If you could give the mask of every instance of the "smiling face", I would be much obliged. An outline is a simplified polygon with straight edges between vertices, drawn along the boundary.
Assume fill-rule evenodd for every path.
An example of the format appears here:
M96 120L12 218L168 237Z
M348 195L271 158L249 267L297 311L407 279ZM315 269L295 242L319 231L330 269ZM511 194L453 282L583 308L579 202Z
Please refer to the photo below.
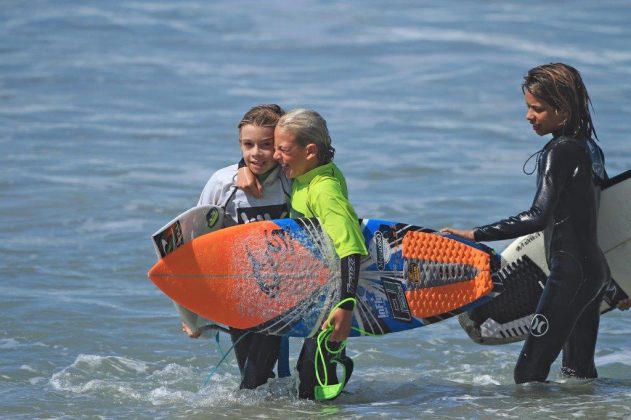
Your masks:
M277 126L274 132L274 141L275 147L274 158L281 166L286 176L291 179L295 178L311 170L318 166L317 153L317 147L312 142L306 146L300 145L296 140L296 135Z
M274 127L262 127L248 124L240 128L240 147L246 165L254 175L262 175L273 169L276 165L274 158Z
M564 125L566 118L565 114L557 111L550 105L546 102L539 99L527 90L525 90L524 97L527 107L526 119L532 124L533 130L540 136L546 135L551 133L556 136L560 133Z

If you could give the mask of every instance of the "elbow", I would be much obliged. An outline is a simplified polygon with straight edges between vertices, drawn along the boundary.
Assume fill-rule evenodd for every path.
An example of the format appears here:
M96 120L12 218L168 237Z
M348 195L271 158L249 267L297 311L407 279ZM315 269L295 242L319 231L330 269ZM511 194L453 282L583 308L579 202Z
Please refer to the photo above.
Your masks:
M535 206L528 212L531 223L530 222L532 233L544 230L548 223L548 220L552 213L541 208Z

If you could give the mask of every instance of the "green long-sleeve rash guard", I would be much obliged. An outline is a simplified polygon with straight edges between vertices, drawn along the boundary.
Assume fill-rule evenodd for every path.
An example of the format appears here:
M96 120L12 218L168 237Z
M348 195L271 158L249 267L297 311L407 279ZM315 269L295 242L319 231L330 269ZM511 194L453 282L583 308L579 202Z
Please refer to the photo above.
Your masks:
M337 166L332 162L317 167L293 180L291 199L291 218L304 217L315 217L319 218L324 231L330 236L340 259L353 254L367 255L364 239L359 226L358 218L348 199L348 192L345 178Z

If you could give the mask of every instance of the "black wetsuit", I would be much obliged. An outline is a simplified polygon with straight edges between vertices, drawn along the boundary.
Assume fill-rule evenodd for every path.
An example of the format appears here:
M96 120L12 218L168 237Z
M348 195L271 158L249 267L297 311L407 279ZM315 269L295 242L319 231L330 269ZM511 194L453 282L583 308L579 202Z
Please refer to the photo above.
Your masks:
M599 322L599 308L602 296L610 280L609 268L597 241L597 223L601 186L606 177L603 154L593 140L581 140L564 136L553 139L543 147L538 160L537 191L530 210L496 223L476 228L474 237L478 241L488 241L514 238L543 230L545 242L546 258L550 269L550 273L531 325L531 330L524 345L515 368L514 377L516 383L546 380L550 367L563 347L563 373L582 378L596 378L597 374L594 364L594 354Z
M237 188L235 184L238 168L246 165L243 159L238 164L229 166L214 173L208 181L201 194L198 205L211 204L224 208L224 227L247 223L255 221L287 217L288 213L287 201L289 187L286 180L279 168L272 170L263 182L265 193L262 198L257 198ZM287 356L279 358L283 351L288 352L288 340L282 340L280 336L275 336L232 328L230 328L230 334L242 379L240 385L240 389L253 389L265 383L275 376L273 370L278 360L278 370L279 376L289 376L288 368L282 369L283 362L288 363Z
M324 368L327 372L328 385L339 384L339 379L336 372L336 364L339 363L343 365L346 371L345 384L348 382L353 371L354 364L351 358L347 356L344 349L340 354L336 355L329 353L323 345L322 351L323 359L318 360L317 353L317 345L316 338L306 338L303 344L297 363L297 370L299 377L299 398L315 399L314 391L318 383L315 370L316 360L325 362L323 363L318 363L318 374L321 379L325 378ZM359 272L358 268L361 262L361 255L357 254L353 254L341 259L340 264L341 271L340 294L340 301L349 298L354 298L359 277ZM354 310L354 305L350 303L344 303L339 308L350 310ZM329 343L329 348L333 350L338 348L339 343Z

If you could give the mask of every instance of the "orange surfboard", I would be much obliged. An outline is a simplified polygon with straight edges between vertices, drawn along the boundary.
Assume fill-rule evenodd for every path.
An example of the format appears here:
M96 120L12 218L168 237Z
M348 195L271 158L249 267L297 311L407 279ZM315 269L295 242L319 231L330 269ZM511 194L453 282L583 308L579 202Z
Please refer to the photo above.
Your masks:
M333 305L339 301L339 262L331 241L321 228L317 219L281 219L234 226L194 238L159 260L149 272L149 277L162 291L177 303L208 319L224 325L242 329L252 329L272 334L296 336L311 336L317 331ZM429 229L378 219L364 219L362 229L370 253L362 262L357 292L358 304L354 312L354 326L371 334L382 334L424 326L472 308L490 299L499 288L492 278L494 267L499 266L499 259L491 249L482 245L439 234Z

